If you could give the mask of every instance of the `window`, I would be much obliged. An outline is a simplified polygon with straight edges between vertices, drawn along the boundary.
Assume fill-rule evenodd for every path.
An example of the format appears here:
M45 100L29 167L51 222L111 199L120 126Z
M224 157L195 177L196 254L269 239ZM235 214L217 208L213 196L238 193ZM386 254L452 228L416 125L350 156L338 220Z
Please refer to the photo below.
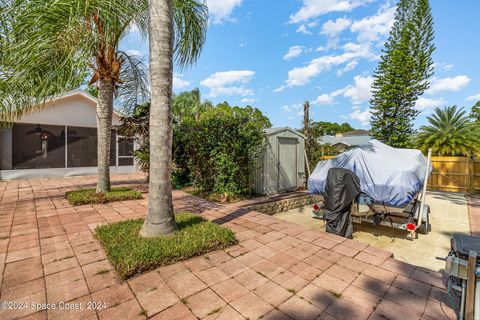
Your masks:
M26 124L14 124L12 130L12 165L13 169L57 168L65 167L65 127L61 126Z
M36 124L23 124L15 123L11 129L0 132L0 170L22 169L93 167L97 167L97 128L63 126ZM110 156L110 166L133 166L133 139L118 137L112 129ZM118 148L118 163L117 160L117 146Z
M69 126L67 129L68 134L67 165L69 167L89 167L97 165L97 132L96 128L89 128L73 127Z
M92 167L97 166L97 128L92 128L76 127L68 126L67 131L68 140L67 138L68 146L67 151L68 167ZM116 166L115 156L116 158L115 145L115 133L112 130L110 160L110 166Z
M133 154L134 148L134 144L132 138L118 137L118 165L121 166L133 166L134 164Z

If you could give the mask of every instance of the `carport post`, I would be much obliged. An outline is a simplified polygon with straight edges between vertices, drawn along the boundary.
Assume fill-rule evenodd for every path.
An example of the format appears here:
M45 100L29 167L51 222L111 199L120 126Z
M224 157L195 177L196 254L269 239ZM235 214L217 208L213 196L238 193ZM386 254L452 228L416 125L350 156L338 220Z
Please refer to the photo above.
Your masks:
M429 176L430 167L432 151L433 150L429 149L428 152L427 162L423 187L422 192L420 207L418 216L417 217L417 228L421 225L423 217L424 205L426 194L427 187Z

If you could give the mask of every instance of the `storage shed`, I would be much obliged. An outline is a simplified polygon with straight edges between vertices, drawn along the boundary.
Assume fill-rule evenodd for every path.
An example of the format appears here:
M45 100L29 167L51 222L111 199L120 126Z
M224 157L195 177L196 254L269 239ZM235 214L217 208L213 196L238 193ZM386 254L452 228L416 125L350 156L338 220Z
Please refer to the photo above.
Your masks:
M263 151L260 155L254 173L252 189L255 194L268 195L296 190L301 187L305 187L305 170L304 153L305 137L295 130L288 127L281 127L277 128L265 129L265 138Z

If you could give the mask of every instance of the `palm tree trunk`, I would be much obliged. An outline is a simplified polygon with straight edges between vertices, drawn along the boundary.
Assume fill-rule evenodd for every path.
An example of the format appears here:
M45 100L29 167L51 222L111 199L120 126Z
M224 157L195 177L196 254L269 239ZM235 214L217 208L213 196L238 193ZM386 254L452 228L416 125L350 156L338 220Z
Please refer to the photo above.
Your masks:
M104 193L110 190L110 158L111 136L113 105L114 83L106 80L100 80L99 84L98 93L97 116L97 182L96 193Z
M150 51L150 74L151 96L150 123L150 160L149 193L148 212L140 234L145 237L153 237L174 232L177 228L173 211L172 198L171 171L172 159L172 112L171 108L173 61L173 31L172 0L150 0L149 4L150 16L150 37L149 41Z

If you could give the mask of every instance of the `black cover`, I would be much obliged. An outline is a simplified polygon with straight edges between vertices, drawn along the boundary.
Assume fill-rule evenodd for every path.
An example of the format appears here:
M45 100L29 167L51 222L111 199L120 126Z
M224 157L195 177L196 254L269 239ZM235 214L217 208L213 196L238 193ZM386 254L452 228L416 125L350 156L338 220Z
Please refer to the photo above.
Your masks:
M349 238L352 238L353 229L351 215L351 209L352 203L361 193L359 177L353 172L347 169L339 168L331 168L328 172L326 181L325 192L323 193L326 224L326 231L338 235Z
M469 236L460 234L454 234L451 240L451 248L455 251L457 256L464 259L468 259L469 253L471 250L477 252L477 260L480 259L480 237Z

